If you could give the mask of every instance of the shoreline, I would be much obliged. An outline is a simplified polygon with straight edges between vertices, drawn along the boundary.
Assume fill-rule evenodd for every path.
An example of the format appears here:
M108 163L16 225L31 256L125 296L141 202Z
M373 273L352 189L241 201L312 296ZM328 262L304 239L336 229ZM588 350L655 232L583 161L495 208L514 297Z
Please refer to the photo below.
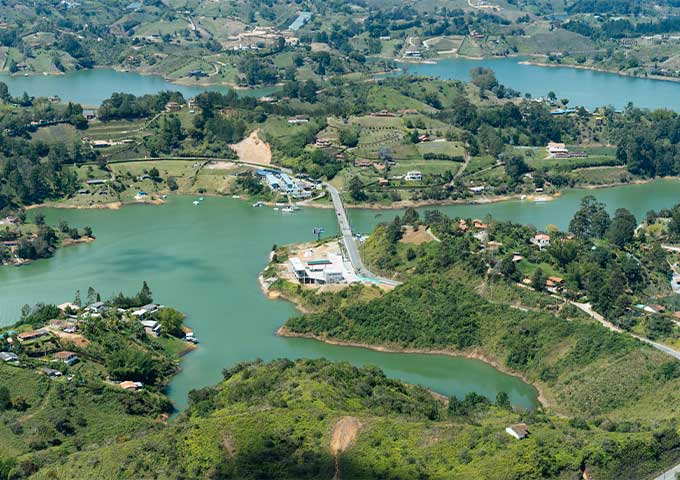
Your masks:
M586 65L562 64L553 64L532 60L523 60L518 62L517 64L551 68L570 68L582 70L587 70L617 75L625 77L634 78L655 80L673 82L677 83L680 82L680 77L671 77L659 75L643 75L612 70L601 67Z
M379 345L335 339L310 333L304 333L292 332L284 324L276 330L276 335L285 338L299 338L315 340L329 345L362 348L374 351L386 353L395 353L439 355L477 360L487 364L502 373L518 378L536 390L537 394L536 399L540 406L547 409L554 405L547 398L542 388L529 380L526 376L520 373L509 369L501 365L493 358L478 350L470 352L464 352L453 350L421 349L409 348L395 346ZM444 396L437 392L433 392L440 396Z
M385 353L409 353L441 355L471 359L481 361L494 368L500 372L520 379L527 384L534 388L537 393L536 399L539 405L544 408L551 408L553 404L549 401L541 387L530 381L525 375L511 370L501 365L498 361L478 350L470 352L464 352L452 350L420 349L414 349L395 346L377 345L333 339L312 334L304 334L290 331L284 324L277 329L275 334L280 337L293 338L306 338L332 345L362 348ZM292 303L300 313L309 313L309 311L301 306L299 302L278 291L273 292L261 272L257 280L262 292L269 300L284 300ZM428 388L435 398L448 400L446 396ZM270 251L269 262L273 254Z

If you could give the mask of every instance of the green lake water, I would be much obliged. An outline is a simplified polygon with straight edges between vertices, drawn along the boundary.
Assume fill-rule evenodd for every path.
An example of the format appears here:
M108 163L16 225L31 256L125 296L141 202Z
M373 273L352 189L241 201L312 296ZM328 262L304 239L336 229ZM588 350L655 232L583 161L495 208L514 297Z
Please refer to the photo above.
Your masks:
M524 93L530 93L535 97L546 96L551 89L560 98L570 98L570 104L591 108L608 104L622 109L629 101L640 107L680 109L680 83L668 81L623 76L611 73L563 67L551 68L520 64L521 59L513 58L474 60L462 58L452 58L429 64L399 64L409 73L449 79L468 80L470 69L479 66L493 68L500 83ZM65 101L74 101L86 105L98 105L115 92L125 92L139 95L155 93L162 90L179 90L188 98L206 90L226 92L230 88L225 86L212 86L208 87L177 85L157 76L142 75L134 72L121 72L105 68L72 72L64 75L11 76L7 74L0 74L0 81L7 83L12 95L21 95L24 91L34 96L58 95ZM239 90L242 95L270 95L277 87L271 87L253 90Z
M205 87L198 85L181 85L170 82L158 76L144 75L133 72L122 72L105 68L100 69L82 70L61 75L40 75L20 76L4 74L0 74L0 80L8 85L10 93L14 96L19 96L26 92L30 95L48 97L56 94L64 101L71 101L90 106L98 106L114 92L130 93L139 96L147 94L154 94L162 90L180 91L186 99L208 90L226 93L230 88L226 86L215 86ZM277 90L277 87L264 88L248 90L238 90L238 94L262 96L268 95Z
M229 198L208 198L199 206L192 206L192 197L171 197L166 205L158 207L135 205L115 211L45 209L48 222L55 223L62 218L77 226L91 225L98 239L93 243L60 249L54 257L21 267L0 268L0 323L9 324L16 320L22 305L42 301L59 303L72 300L75 290L80 289L83 295L91 284L106 298L118 291L133 292L147 279L158 302L174 306L188 314L187 324L194 330L201 343L198 348L183 359L182 370L170 385L169 395L179 409L185 405L189 390L219 382L222 369L241 360L306 357L348 361L357 365L372 364L381 367L389 376L424 385L440 393L462 395L472 390L493 398L498 391L508 391L513 403L527 407L535 405L536 393L532 387L479 361L435 355L391 354L356 348L332 346L309 340L278 338L274 333L296 310L288 302L267 300L258 287L257 276L265 265L272 245L311 240L314 226L324 226L329 236L337 232L334 211L321 209L305 209L293 215L283 215L268 208L252 208L248 202ZM446 214L482 217L487 214L544 227L551 222L565 228L584 194L593 194L613 206L629 208L639 217L648 210L669 207L680 201L680 182L658 181L654 183L591 191L570 190L557 200L540 204L519 201L484 205L463 205L440 207ZM376 223L392 218L393 211L350 210L350 218L357 231L369 232Z
M460 58L451 58L428 64L399 64L407 73L437 77L445 79L469 80L469 69L481 66L493 69L499 82L522 93L531 93L533 97L546 97L549 91L554 91L558 98L569 98L571 106L582 106L589 108L610 105L621 109L632 101L637 107L680 110L680 82L623 76L612 73L566 67L547 67L520 64L522 59L510 58L475 60Z

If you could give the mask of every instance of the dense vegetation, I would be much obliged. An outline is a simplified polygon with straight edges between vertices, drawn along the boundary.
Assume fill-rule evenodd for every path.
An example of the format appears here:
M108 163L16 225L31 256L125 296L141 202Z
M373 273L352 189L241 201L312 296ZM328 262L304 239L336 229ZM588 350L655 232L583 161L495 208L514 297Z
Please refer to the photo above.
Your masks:
M610 432L611 426L555 417L538 412L512 412L501 394L494 404L473 394L463 399L454 399L447 406L432 398L424 389L388 379L377 368L357 368L344 363L336 364L323 360L277 360L265 365L261 362L243 363L224 371L225 380L219 385L192 392L190 406L177 422L157 433L69 456L40 471L36 478L68 478L76 475L127 478L138 478L154 475L173 478L329 478L335 474L342 478L468 478L481 475L485 478L572 478L587 470L598 478L640 478L676 454L679 438L674 429L661 426L633 433ZM522 420L529 425L530 437L518 442L504 432L505 426ZM332 433L341 427L350 441L347 448L336 449Z

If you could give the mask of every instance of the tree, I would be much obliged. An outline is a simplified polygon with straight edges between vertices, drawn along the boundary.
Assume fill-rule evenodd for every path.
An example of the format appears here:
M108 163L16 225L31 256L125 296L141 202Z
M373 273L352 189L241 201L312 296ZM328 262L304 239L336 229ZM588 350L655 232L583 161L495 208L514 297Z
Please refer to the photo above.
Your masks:
M419 221L419 215L417 211L412 207L408 207L405 211L403 217L403 223L409 225L416 225Z
M530 170L528 166L522 157L515 155L511 155L506 161L505 165L505 169L506 173L512 180L515 183L519 182L522 176Z
M137 296L139 304L148 304L153 302L152 293L146 281L144 281L141 289Z
M582 198L581 205L570 222L568 230L578 237L583 239L592 238L602 238L609 228L610 222L610 218L605 208L604 204L596 201L595 197L590 195Z
M301 100L303 100L307 102L312 103L316 102L317 96L317 85L313 80L309 79L310 80L305 81L300 90L299 96Z
M88 305L90 305L94 303L96 303L97 293L94 288L92 286L88 287L87 297L87 301Z
M363 190L363 185L361 181L358 176L353 176L348 183L348 188L350 196L353 200L359 201L363 201L366 199L366 195Z
M614 217L607 231L606 236L608 241L622 248L624 247L633 240L637 222L632 213L626 209L621 208L616 210Z
M34 221L37 226L41 226L45 225L45 216L43 213L39 212L35 214Z
M533 288L540 291L540 290L544 290L547 278L543 271L539 266L533 273L531 277L531 284Z
M497 407L507 409L511 409L511 405L509 396L506 392L502 391L496 395L496 402L495 402Z
M74 300L73 303L79 307L82 306L82 302L81 297L80 290L77 290L75 294Z
M476 67L470 70L471 82L479 88L482 93L486 90L491 90L495 87L498 86L498 82L492 69L481 67Z
M352 147L356 147L359 141L359 136L357 131L353 128L344 128L339 130L339 140L342 145L352 148Z
M184 333L182 326L184 315L180 312L172 308L166 307L159 310L157 314L157 322L161 325L163 332L176 337L182 337Z
M11 406L11 395L8 387L4 386L0 386L0 411L8 410Z
M515 262L513 261L512 256L508 255L503 258L499 264L499 273L503 275L506 278L510 280L516 280L518 277L518 273Z
M6 83L2 82L0 82L0 100L1 100L6 102L10 100L11 96L10 96L8 87Z

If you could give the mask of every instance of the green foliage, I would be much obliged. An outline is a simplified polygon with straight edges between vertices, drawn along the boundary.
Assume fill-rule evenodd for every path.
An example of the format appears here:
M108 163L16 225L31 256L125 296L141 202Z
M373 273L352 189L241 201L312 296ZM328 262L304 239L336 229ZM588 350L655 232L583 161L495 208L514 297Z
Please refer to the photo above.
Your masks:
M180 312L170 307L164 307L158 311L155 315L158 322L161 326L164 333L177 337L184 337L184 332L182 327L185 316Z

